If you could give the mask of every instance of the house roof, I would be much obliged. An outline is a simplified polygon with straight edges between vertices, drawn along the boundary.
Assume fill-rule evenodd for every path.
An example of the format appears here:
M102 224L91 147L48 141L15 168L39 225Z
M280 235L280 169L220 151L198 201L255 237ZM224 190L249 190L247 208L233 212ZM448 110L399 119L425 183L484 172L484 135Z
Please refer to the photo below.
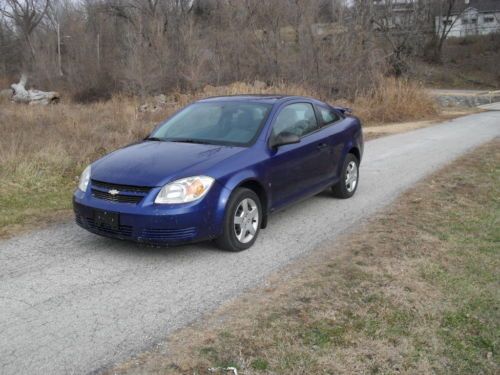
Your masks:
M462 13L465 9L472 8L476 9L477 11L481 13L496 12L500 12L500 0L469 0L469 4L466 4L465 0L456 0L452 13L454 14Z

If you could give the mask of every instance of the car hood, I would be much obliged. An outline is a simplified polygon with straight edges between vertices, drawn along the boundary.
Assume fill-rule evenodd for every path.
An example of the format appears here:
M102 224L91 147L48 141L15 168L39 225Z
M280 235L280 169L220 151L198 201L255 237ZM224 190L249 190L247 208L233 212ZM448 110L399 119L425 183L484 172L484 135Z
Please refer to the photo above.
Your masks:
M100 181L119 184L141 186L161 186L175 179L194 175L207 174L207 170L221 161L243 150L243 148L226 146L172 142L148 141L128 146L111 153L96 162L92 166L91 178Z

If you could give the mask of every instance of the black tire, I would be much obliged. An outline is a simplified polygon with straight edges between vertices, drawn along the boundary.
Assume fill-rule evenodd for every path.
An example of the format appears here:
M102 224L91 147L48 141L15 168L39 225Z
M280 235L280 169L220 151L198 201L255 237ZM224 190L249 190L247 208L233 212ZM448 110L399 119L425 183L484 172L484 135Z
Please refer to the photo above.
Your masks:
M215 240L216 245L223 250L236 252L248 249L252 246L257 239L262 221L262 209L260 200L256 193L249 189L243 188L237 188L230 197L226 211L223 226L223 234ZM240 209L240 204L246 199L251 199L255 204L258 211L258 216L255 220L257 226L252 239L247 242L241 242L237 237L234 223L237 210Z
M332 187L332 191L334 196L341 199L346 199L352 197L355 193L359 184L359 161L354 154L349 153L346 157L343 164L340 178L339 182ZM356 177L354 187L351 191L350 186L346 181L349 167L352 162L354 162L356 167Z

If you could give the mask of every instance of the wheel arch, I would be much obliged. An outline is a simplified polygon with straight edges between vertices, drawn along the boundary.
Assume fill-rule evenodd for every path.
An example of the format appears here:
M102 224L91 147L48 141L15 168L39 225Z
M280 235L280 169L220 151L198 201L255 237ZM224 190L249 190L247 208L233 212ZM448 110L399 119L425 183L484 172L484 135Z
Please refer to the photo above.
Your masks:
M249 178L243 181L238 184L234 189L241 188L246 188L253 191L259 198L261 205L262 211L262 215L261 228L263 229L267 226L268 214L268 194L264 187L258 180Z
M341 157L338 164L336 173L339 177L342 170L342 167L348 154L352 154L356 157L358 161L358 165L361 163L362 151L358 146L351 141L346 144L345 144L343 148Z
M218 221L222 223L226 210L226 206L231 196L237 188L247 188L253 191L259 198L262 210L262 215L261 228L265 228L267 226L267 222L269 211L270 193L266 187L266 185L261 182L259 178L259 172L254 169L244 169L233 175L228 179L222 182L223 190L222 194L219 200L218 209Z
M357 158L358 162L358 165L361 161L361 154L359 148L355 146L353 146L349 149L348 153L352 154Z

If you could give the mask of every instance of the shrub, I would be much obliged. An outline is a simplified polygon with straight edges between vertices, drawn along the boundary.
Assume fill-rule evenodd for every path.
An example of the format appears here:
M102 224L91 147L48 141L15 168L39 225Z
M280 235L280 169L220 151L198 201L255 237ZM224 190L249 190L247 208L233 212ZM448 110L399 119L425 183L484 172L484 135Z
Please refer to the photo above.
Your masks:
M111 99L112 95L110 91L104 88L92 87L81 90L75 93L72 98L74 102L78 103L85 104L100 102L107 101Z
M352 105L356 115L369 124L383 123L388 122L396 122L426 119L435 116L438 112L437 106L433 98L428 95L420 84L404 79L398 79L385 77L379 79L379 84L366 94L355 99Z

